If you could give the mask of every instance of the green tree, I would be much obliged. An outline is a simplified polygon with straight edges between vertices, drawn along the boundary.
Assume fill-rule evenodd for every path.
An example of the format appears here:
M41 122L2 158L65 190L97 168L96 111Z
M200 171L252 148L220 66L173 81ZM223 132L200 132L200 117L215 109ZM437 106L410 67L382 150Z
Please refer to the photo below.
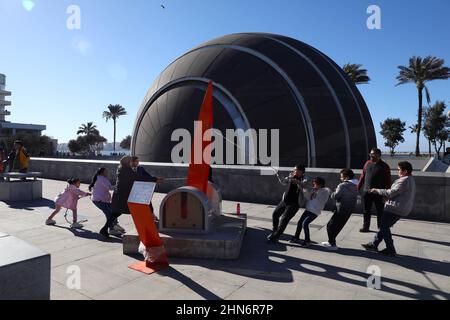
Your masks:
M432 56L428 56L423 59L420 57L413 56L409 61L409 66L399 66L400 71L397 77L398 82L397 86L409 83L415 83L418 93L419 106L418 107L418 116L416 136L416 148L415 152L416 156L420 156L420 133L422 130L423 104L423 90L425 90L427 101L429 105L431 101L430 93L426 83L435 80L447 80L450 76L450 69L444 66L444 60Z
M78 135L82 135L75 140L71 140L73 148L73 150L78 150L78 152L74 152L69 148L73 153L80 153L86 155L94 155L103 149L104 145L108 140L99 134L101 133L97 130L97 126L90 122L86 124L82 124L77 132Z
M395 119L388 118L384 122L380 124L381 128L380 134L386 139L385 146L390 148L391 157L395 155L395 149L399 144L404 142L403 134L406 129L406 123L397 118Z
M106 122L107 121L112 119L113 121L114 126L113 145L113 151L115 151L116 143L116 122L119 117L127 114L126 110L121 105L115 104L117 105L109 105L108 108L109 110L103 112L103 117L106 118Z
M446 105L444 101L437 101L434 105L426 109L424 113L424 123L423 130L424 134L427 138L433 145L435 149L437 155L440 160L440 152L446 140L448 140L450 132L450 121L445 113Z
M98 129L97 131L97 126L92 123L94 122L89 122L86 124L82 124L79 128L77 132L77 135L83 134L86 135L98 135L99 133Z
M81 141L75 140L70 140L68 144L68 147L70 151L73 155L82 153L83 151L83 147L80 142Z
M418 125L416 124L414 125L412 125L408 127L408 128L412 134L416 134L417 133L417 129ZM429 157L431 157L432 151L432 144L428 137L425 135L426 139L427 138L428 144L429 150L428 148ZM423 119L422 120L423 122Z
M367 71L368 70L360 68L363 66L360 64L350 64L348 63L343 66L343 70L352 81L355 85L362 84L368 84L370 80L370 78L367 73Z
M68 144L69 151L75 154L90 155L94 155L103 149L104 144L107 140L103 137L99 135L88 135L90 136L84 135L86 136L80 136L75 140L70 140Z
M130 150L131 146L131 139L132 139L131 135L128 135L126 138L121 141L120 146L123 149Z

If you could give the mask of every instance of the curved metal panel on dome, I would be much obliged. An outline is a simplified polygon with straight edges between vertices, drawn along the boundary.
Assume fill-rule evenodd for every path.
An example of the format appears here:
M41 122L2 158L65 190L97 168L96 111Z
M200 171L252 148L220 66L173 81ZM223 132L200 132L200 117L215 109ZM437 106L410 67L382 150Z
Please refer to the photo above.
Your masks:
M226 129L279 129L280 135L279 147L280 166L292 166L300 162L310 166L327 168L358 167L364 163L370 148L376 146L375 132L370 114L360 92L335 62L318 50L298 40L278 35L262 33L244 33L225 36L205 43L184 54L165 69L149 90L140 108L134 128L131 153L138 155L143 161L156 162L171 162L171 149L178 143L170 141L172 132L179 128L187 129L192 134L208 81L212 80L214 87L214 127L225 133Z

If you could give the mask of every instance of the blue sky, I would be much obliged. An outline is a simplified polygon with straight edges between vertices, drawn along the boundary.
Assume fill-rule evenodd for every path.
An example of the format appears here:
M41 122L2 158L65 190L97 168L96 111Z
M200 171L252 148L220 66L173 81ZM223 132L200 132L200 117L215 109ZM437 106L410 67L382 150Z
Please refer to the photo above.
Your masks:
M347 62L361 63L367 68L372 79L370 84L359 87L370 109L378 136L378 145L384 144L378 133L379 123L388 117L399 117L410 126L416 121L417 91L413 85L396 87L397 66L407 64L410 56L417 55L433 55L445 59L450 66L450 0L413 1L409 0L344 0L340 1L322 0L309 1L293 0L230 0L226 1L182 0L113 0L33 0L34 8L26 10L22 0L0 0L0 73L7 74L7 87L13 94L10 121L48 125L45 134L65 142L75 137L78 126L92 120L108 140L112 141L113 127L100 116L109 104L122 104L130 114L118 121L117 141L131 133L138 108L148 89L159 73L176 58L202 42L230 33L255 31L277 33L296 38L312 45L325 53L341 65ZM382 30L369 30L366 25L367 9L370 4L380 5L382 16ZM436 81L429 85L433 100L443 100L450 102L450 81ZM81 8L81 30L70 30L66 28L67 8L72 3ZM405 143L398 150L414 150L415 138L407 131ZM427 150L427 144L423 137L422 148Z

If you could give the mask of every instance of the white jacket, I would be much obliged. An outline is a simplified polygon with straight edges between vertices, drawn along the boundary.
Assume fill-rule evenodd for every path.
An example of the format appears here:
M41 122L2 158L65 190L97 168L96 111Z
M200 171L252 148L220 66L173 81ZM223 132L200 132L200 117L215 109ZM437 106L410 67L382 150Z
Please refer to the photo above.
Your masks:
M400 178L393 183L391 189L383 190L385 189L375 189L378 194L389 199L385 204L385 210L391 212L400 216L404 217L408 216L411 212L413 208L416 191L416 185L413 176L406 176Z
M306 205L306 210L318 216L320 215L322 210L324 209L326 204L329 199L331 192L331 190L327 188L321 188L316 191L316 195L312 200L313 190L308 190L305 192L305 196L307 200Z

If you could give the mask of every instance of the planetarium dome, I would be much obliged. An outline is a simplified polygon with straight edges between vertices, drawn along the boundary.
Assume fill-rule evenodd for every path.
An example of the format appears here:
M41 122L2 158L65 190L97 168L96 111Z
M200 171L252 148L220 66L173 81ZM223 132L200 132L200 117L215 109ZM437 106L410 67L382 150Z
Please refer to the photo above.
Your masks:
M149 162L171 162L171 151L178 142L171 140L172 132L177 129L188 129L192 134L209 80L213 82L214 110L214 127L223 132L227 129L279 129L279 146L280 166L289 167L301 162L310 167L335 168L351 167L360 169L367 158L368 150L376 145L375 132L370 114L362 96L356 87L336 63L320 51L300 41L280 35L257 33L230 34L208 42L191 50L176 60L163 71L150 88L137 115L132 142L132 153Z

